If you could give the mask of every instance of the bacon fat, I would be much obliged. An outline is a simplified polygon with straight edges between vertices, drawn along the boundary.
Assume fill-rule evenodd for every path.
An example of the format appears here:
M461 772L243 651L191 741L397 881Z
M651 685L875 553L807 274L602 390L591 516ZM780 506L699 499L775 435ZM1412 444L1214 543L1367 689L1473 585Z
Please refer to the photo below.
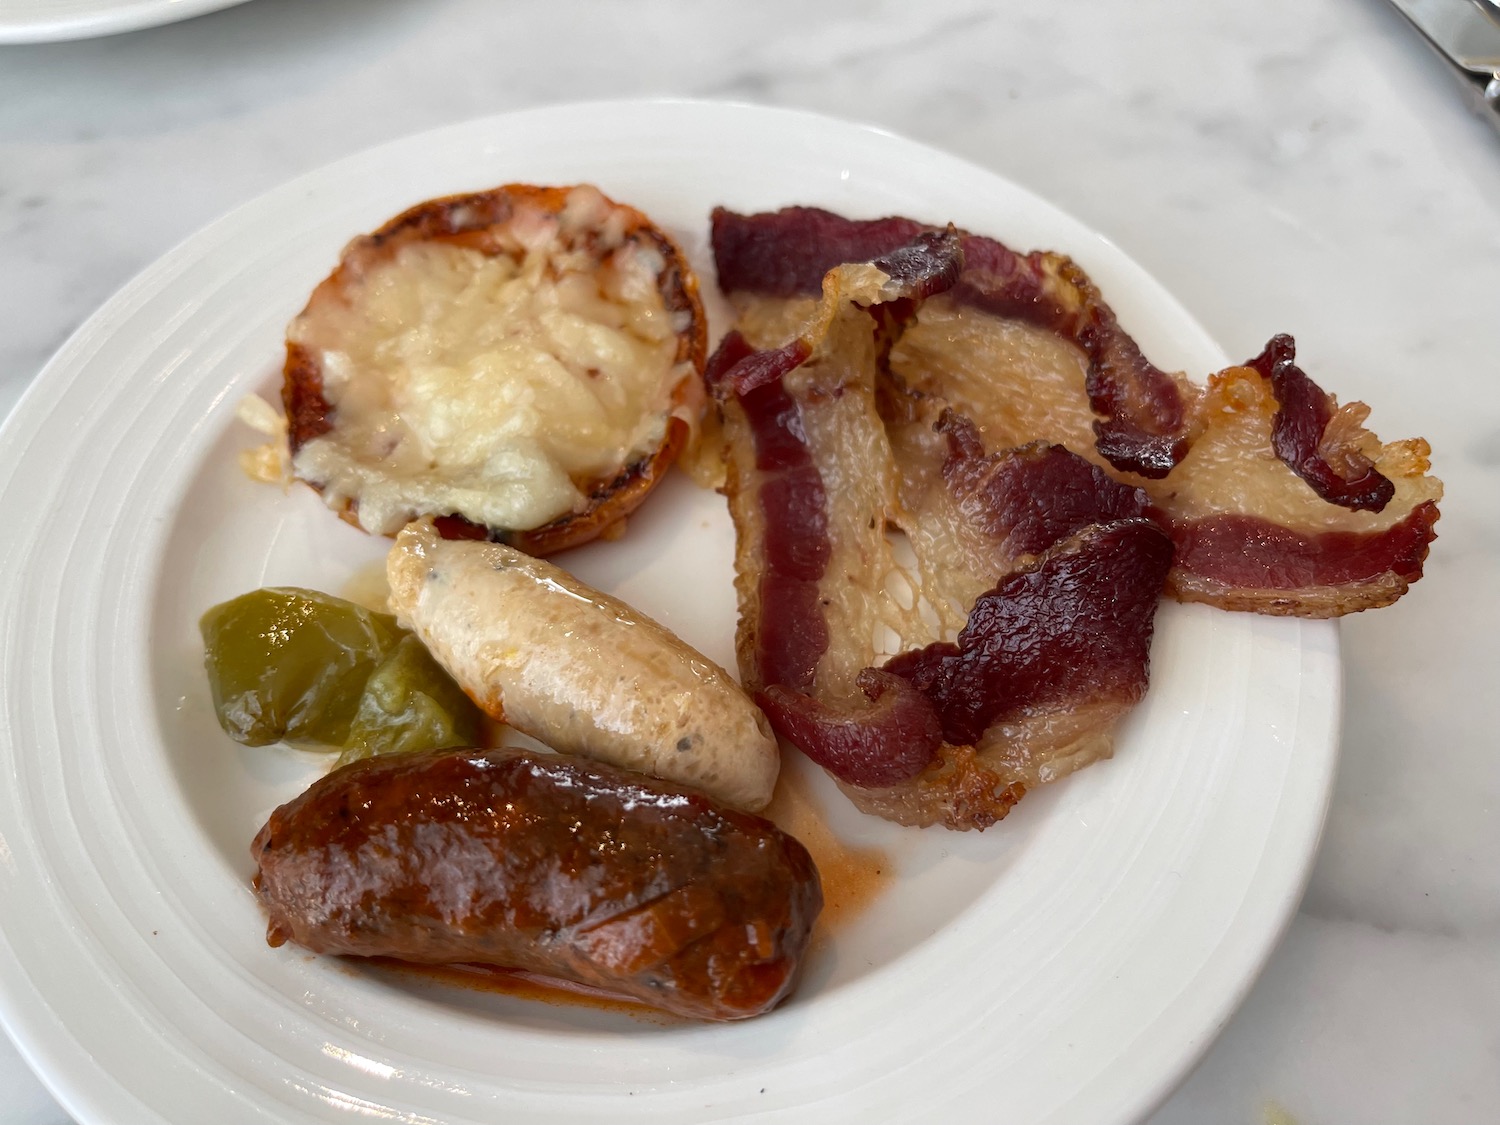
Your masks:
M1291 337L1277 336L1256 359L1213 375L1201 386L1151 365L1081 268L1058 253L1016 253L995 240L899 218L857 222L807 207L748 217L716 210L712 233L721 286L738 311L737 327L710 362L708 379L723 412L730 507L736 523L740 671L780 734L829 770L858 807L903 823L986 828L1032 788L1111 754L1115 727L1145 691L1154 611L1160 593L1234 609L1324 618L1392 602L1421 576L1441 495L1421 439L1383 444L1363 427L1368 407L1337 403L1297 366Z
M894 786L916 776L935 758L943 740L943 724L931 700L908 679L887 670L865 668L856 679L871 705L848 710L825 704L787 686L773 683L755 696L777 731L840 780L862 787Z
M927 299L958 277L958 238L925 233L873 264L840 266L823 281L823 297L792 342L757 352L738 332L729 335L709 365L711 384L725 416L730 504L736 522L741 672L780 734L834 774L855 803L905 823L980 829L1000 818L1056 762L1059 773L1110 753L1112 728L1144 689L1151 624L1173 548L1169 538L1141 515L1148 499L1067 450L1045 444L990 456L969 421L949 410L934 425L922 420L928 404L889 375L890 349ZM879 401L910 411L911 473L902 472ZM901 565L887 528L909 528L914 564ZM1093 638L1069 626L1080 612L1112 625ZM1030 640L1017 647L1001 638L1019 618L1033 623ZM971 677L979 687L980 704L953 686ZM911 489L918 461L927 469L926 489ZM970 626L951 644L953 616ZM1077 662L1074 673L1057 679L1060 662Z
M1078 265L1057 254L1019 254L990 239L963 234L964 267L955 288L926 302L891 352L889 367L904 388L929 401L918 424L885 408L901 475L922 480L932 464L931 443L921 433L945 406L969 419L986 449L996 453L1037 441L1066 446L1125 484L1143 489L1180 550L1167 588L1174 597L1232 609L1325 618L1391 603L1419 578L1434 531L1442 483L1428 475L1430 450L1421 438L1383 444L1363 427L1369 409L1359 402L1340 405L1295 364L1292 338L1279 335L1247 366L1225 369L1200 386L1150 366ZM809 280L851 251L874 255L930 227L909 219L849 220L811 208L790 208L772 214L741 216L717 210L712 228L721 281L761 348L782 342L789 322L809 315Z
M1149 648L1155 611L1173 555L1172 541L1150 520L1138 519L1105 524L1094 523L1046 553L1032 566L1007 576L975 603L955 643L940 642L890 659L884 669L911 682L932 704L941 721L943 737L954 745L974 745L996 721L1107 698L1137 702L1146 692Z
M1088 358L1086 393L1097 418L1094 425L1098 451L1118 469L1153 478L1165 476L1187 451L1186 407L1178 382L1147 360L1083 270L1065 256L1046 252L1016 253L996 240L963 232L960 241L965 267L951 295L954 301L993 316L1016 319L1035 325L1075 343ZM753 293L782 298L818 292L824 273L845 262L867 261L897 250L930 227L900 217L856 222L816 208L793 207L771 214L743 216L718 208L712 215L712 237L721 287L728 293Z
M1357 448L1344 451L1345 470L1342 474L1329 460L1322 446L1337 405L1295 363L1295 345L1290 335L1276 335L1259 355L1246 364L1269 382L1279 405L1272 427L1272 446L1278 456L1324 500L1354 510L1382 511L1395 494L1394 485Z

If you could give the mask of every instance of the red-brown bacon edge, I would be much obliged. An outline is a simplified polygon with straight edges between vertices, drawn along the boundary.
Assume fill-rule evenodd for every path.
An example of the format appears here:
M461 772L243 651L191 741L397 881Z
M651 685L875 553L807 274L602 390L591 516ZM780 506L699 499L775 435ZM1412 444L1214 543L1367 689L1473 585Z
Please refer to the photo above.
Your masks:
M791 688L772 684L755 695L777 732L842 781L861 788L884 788L911 780L936 759L942 746L973 747L993 724L1086 703L1137 703L1147 690L1153 622L1173 556L1173 542L1155 523L1142 517L1089 525L1049 547L1041 556L1006 577L976 601L955 643L939 642L890 658L882 669L866 668L857 681L874 706L864 710L831 707Z
M866 786L894 784L919 772L938 753L940 727L929 704L903 681L869 669L859 682L873 706L856 714L837 714L805 695L830 640L818 589L831 555L825 483L809 447L799 405L783 380L813 354L813 341L800 338L774 351L754 351L738 332L730 332L707 363L705 381L720 401L734 400L742 413L754 447L757 499L764 522L763 565L758 592L760 612L754 655L757 681L774 694L760 696L777 731L843 779ZM962 260L955 231L918 230L910 240L876 257L873 264L887 275L881 302L868 308L885 348L919 301L951 287L959 276Z
M1392 604L1421 576L1440 512L1435 501L1422 501L1403 519L1380 532L1297 531L1252 515L1231 513L1171 523L1170 531L1178 552L1169 592L1179 600L1208 602L1221 608L1302 617L1331 617Z
M950 294L953 300L995 315L1026 321L1075 343L1087 356L1086 393L1098 418L1094 425L1097 449L1115 468L1155 479L1165 477L1189 448L1187 405L1175 380L1147 360L1083 270L1066 257L1042 252L1019 254L995 240L960 231L964 268ZM933 226L900 217L854 221L817 208L789 207L777 212L744 216L718 207L712 214L711 236L721 290L784 298L818 293L825 272L843 263L868 260L893 252Z
M788 684L800 689L810 686L819 660L828 647L829 635L819 602L819 584L832 552L828 536L827 494L821 474L808 447L799 407L782 380L809 357L812 346L803 338L771 351L755 351L736 330L728 333L704 369L709 392L721 399L733 398L742 411L753 443L758 484L758 501L765 519L764 566L759 592L762 607L755 657L762 682Z
M1137 703L1147 689L1150 645L1157 606L1173 559L1173 541L1151 520L1138 518L1091 524L1047 549L1034 563L1002 578L995 588L978 599L955 643L940 642L889 659L883 669L908 681L930 701L941 722L944 741L954 745L973 745L995 723L1079 703L1112 700Z
M881 788L898 785L917 775L933 761L943 740L941 720L931 701L906 678L874 668L864 668L856 679L872 706L858 710L833 708L799 691L775 683L756 693L755 701L768 716L775 731L838 779L863 788Z
M1152 515L1150 500L1145 491L1116 481L1094 464L1060 445L1036 441L1008 450L986 453L974 422L950 409L941 414L935 428L946 438L948 450L941 471L944 486L956 502L958 517L981 537L994 543L1000 569L1007 569L1022 556L1037 555L1087 525Z
M1277 456L1327 502L1358 511L1381 512L1395 495L1394 483L1376 469L1370 460L1354 450L1347 450L1345 472L1341 472L1325 458L1321 445L1335 409L1333 401L1295 362L1295 345L1292 336L1281 334L1272 338L1262 352L1246 364L1269 382L1279 407L1272 425L1272 446Z
M784 382L813 352L803 338L776 350L754 351L740 334L731 331L707 365L707 383L721 401L733 400L743 413L754 447L757 499L765 527L755 679L762 685L756 696L778 733L843 782L866 790L900 786L934 763L944 746L973 746L993 723L1081 700L1110 699L1133 703L1145 692L1154 615L1172 558L1173 542L1147 518L1145 493L1111 480L1091 464L1064 449L1043 444L987 456L971 423L951 411L938 423L950 446L941 475L976 529L996 542L996 570L1008 569L1018 555L1036 555L977 601L956 644L936 644L892 659L884 669L866 668L857 679L869 706L833 706L808 694L829 641L818 589L830 557L826 486L807 442L798 402ZM955 276L955 236L918 232L912 243L875 263L888 273L890 304L903 309L870 310L885 332L923 296L944 290ZM1013 785L1006 798L986 801L988 823L1022 792Z

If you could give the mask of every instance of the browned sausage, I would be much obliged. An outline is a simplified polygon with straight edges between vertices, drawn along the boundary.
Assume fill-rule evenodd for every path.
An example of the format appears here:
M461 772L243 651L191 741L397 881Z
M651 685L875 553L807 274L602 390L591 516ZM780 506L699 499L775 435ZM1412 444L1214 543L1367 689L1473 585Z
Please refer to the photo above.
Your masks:
M765 819L719 806L695 791L581 759L509 749L432 752L367 759L334 771L273 813L251 847L259 867L254 884L269 913L269 944L290 940L315 952L390 957L427 964L480 962L522 969L608 989L662 1009L695 1018L736 1019L766 1012L788 993L823 899L818 875L805 848Z

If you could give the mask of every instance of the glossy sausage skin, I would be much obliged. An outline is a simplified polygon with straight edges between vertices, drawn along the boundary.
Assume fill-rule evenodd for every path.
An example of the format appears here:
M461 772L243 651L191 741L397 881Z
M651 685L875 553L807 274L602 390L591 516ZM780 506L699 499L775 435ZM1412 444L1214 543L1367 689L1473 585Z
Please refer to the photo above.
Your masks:
M615 598L591 588L559 568L503 544L442 539L431 520L419 520L400 531L387 559L390 607L484 712L553 748L696 788L738 808L757 811L771 800L780 762L777 741L765 718L731 676L657 622Z
M432 752L368 759L335 771L274 812L251 846L258 868L254 884L269 915L268 942L277 946L288 940L319 953L393 957L417 963L485 963L523 969L606 989L683 1016L734 1020L766 1012L787 995L823 899L818 874L803 846L760 817L719 806L698 792L581 759L507 748Z

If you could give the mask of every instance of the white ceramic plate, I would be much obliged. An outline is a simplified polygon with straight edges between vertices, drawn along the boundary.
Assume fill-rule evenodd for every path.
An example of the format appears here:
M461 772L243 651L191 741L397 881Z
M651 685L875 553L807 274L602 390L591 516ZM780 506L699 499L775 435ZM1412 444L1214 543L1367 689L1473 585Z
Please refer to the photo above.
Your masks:
M239 4L245 0L0 0L0 43L29 43L81 39L113 34L166 24Z
M0 731L0 1016L61 1102L83 1123L324 1122L363 1116L403 1122L981 1121L1122 1123L1148 1112L1206 1047L1247 989L1297 902L1317 839L1334 769L1338 699L1337 630L1331 625L1167 605L1159 618L1152 686L1110 761L1025 800L1008 820L983 835L902 830L857 816L824 784L815 789L844 836L889 850L895 886L816 954L794 999L767 1017L733 1026L657 1026L614 1013L403 983L263 942L263 919L248 889L248 842L269 810L311 780L314 760L289 750L237 748L217 731L206 699L195 620L210 603L268 582L338 589L385 548L331 517L309 492L251 484L235 467L235 451L254 443L231 419L242 394L276 387L283 327L350 238L423 198L511 181L596 183L678 234L711 289L706 220L712 204L757 210L801 201L865 217L900 212L989 232L1017 246L1062 248L1083 262L1156 362L1204 375L1225 358L1178 304L1110 243L1000 176L881 132L798 113L708 104L612 103L538 110L450 127L355 156L270 193L199 233L125 288L65 345L14 412L0 442L3 696ZM644 509L625 541L569 555L569 566L661 619L717 660L732 667L731 531L720 499L677 478Z

